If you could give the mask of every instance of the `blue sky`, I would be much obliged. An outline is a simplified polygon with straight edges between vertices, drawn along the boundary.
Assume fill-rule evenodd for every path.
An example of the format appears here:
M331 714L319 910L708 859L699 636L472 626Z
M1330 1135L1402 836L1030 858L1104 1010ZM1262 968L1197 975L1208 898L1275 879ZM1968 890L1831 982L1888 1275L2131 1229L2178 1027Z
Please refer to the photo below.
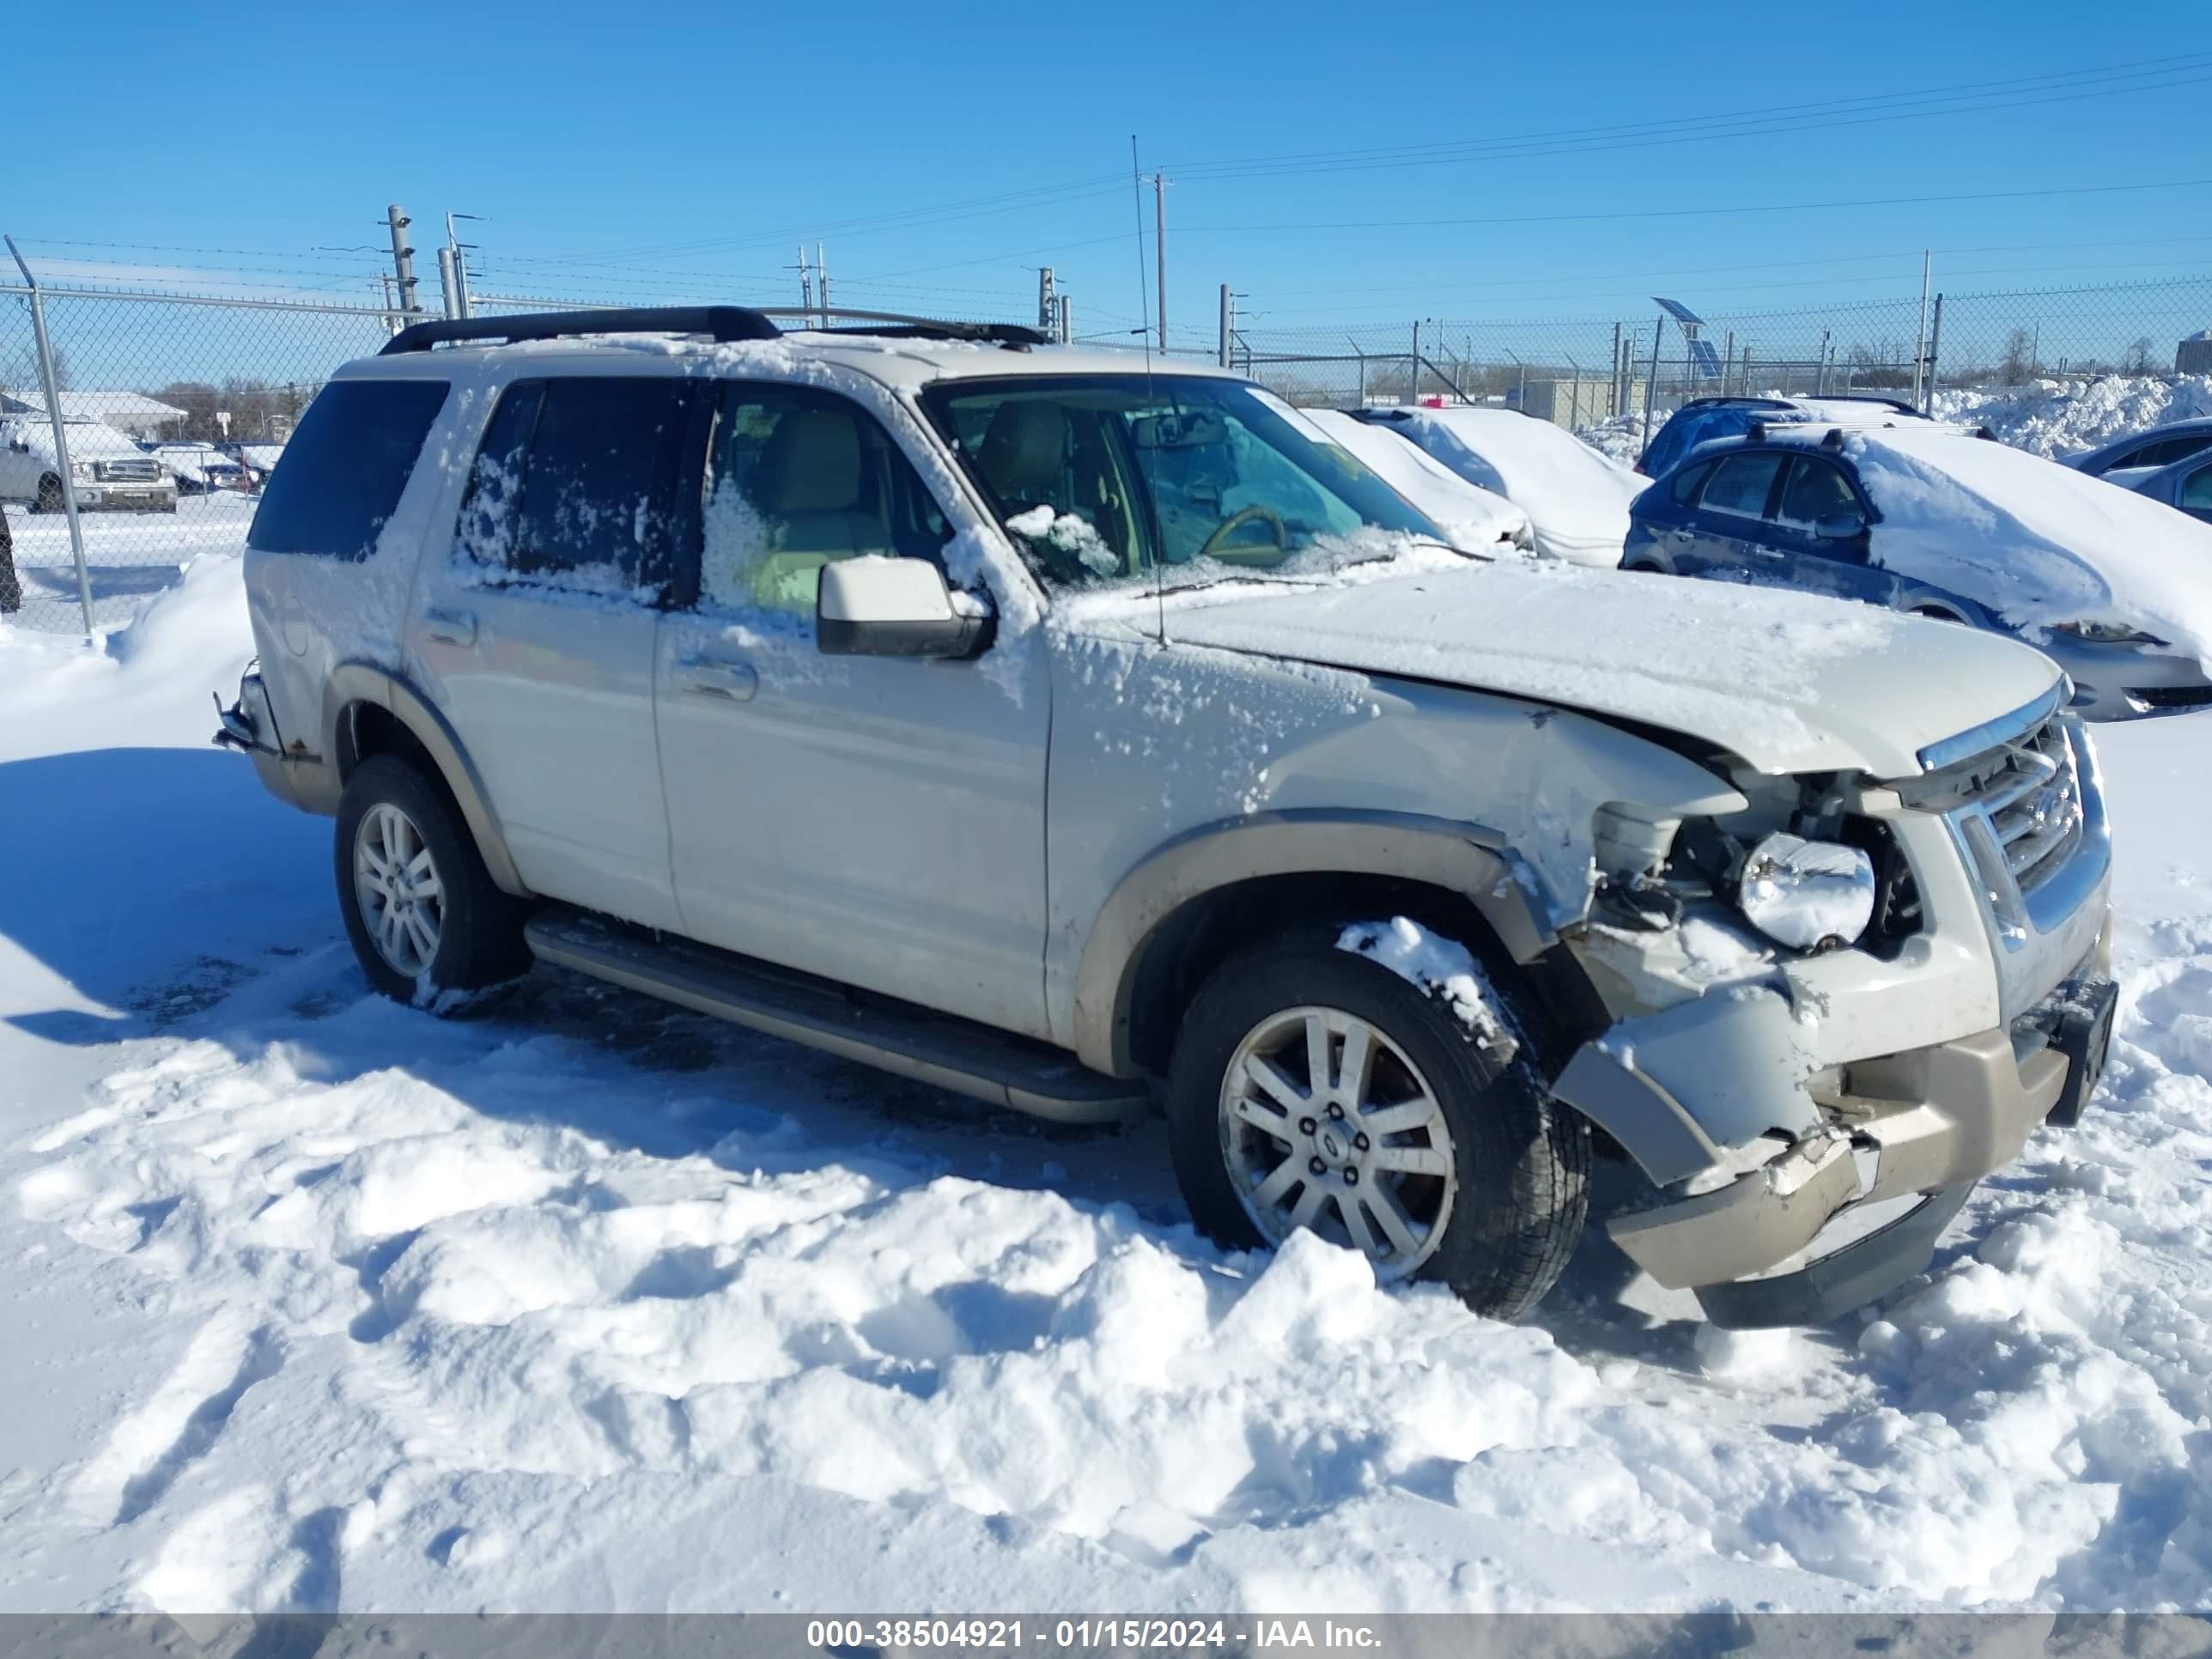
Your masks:
M1935 246L1940 284L1992 289L2212 270L2212 188L2104 189L2212 177L2212 40L2201 0L2136 0L2121 27L2078 2L1732 8L1711 17L1646 7L1273 3L744 6L476 3L430 9L307 6L115 7L97 27L64 5L24 9L12 24L20 59L42 70L10 77L12 153L0 219L35 258L222 268L252 280L365 298L379 269L382 207L397 199L415 216L426 278L442 210L479 213L479 287L560 297L795 299L797 245L823 242L841 297L889 307L1023 314L1034 302L1036 264L1054 265L1085 331L1133 326L1140 307L1129 144L1168 174L1170 322L1210 339L1218 282L1243 291L1245 314L1272 326L1346 327L1408 317L1647 316L1654 291L1717 312L1917 294L1920 248ZM1418 166L1405 147L1456 144L1492 153ZM1705 210L1968 197L1754 214Z

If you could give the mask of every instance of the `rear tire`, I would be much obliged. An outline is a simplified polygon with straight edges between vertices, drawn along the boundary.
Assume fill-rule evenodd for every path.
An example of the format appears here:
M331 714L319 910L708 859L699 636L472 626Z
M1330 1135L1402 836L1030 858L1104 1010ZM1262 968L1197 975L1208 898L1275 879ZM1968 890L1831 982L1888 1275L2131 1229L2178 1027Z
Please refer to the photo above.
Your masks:
M446 994L477 992L518 978L532 961L523 936L526 907L495 885L465 823L443 787L401 759L380 754L362 763L345 784L333 844L339 905L349 939L372 986L386 996L444 1013L457 1011L471 1000Z
M32 509L34 513L47 514L64 511L64 499L61 480L54 474L41 476L37 486Z
M1511 1320L1548 1292L1571 1255L1588 1211L1589 1135L1580 1118L1549 1099L1524 1023L1507 1006L1490 1010L1512 1041L1510 1056L1480 1042L1443 1000L1386 967L1336 946L1334 930L1292 932L1230 959L1193 1000L1177 1042L1166 1104L1176 1173L1196 1224L1230 1249L1277 1244L1302 1225L1368 1255L1380 1279L1442 1281L1479 1313ZM1317 1041L1331 1076L1316 1091L1307 1055ZM1273 1072L1268 1083L1255 1082L1255 1058Z

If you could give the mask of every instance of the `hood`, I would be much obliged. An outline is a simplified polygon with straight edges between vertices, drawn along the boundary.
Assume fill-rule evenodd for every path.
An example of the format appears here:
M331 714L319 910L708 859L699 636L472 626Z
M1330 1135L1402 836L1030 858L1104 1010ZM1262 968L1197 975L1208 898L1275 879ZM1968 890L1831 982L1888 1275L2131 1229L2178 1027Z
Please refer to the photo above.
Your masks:
M1817 596L1638 574L1505 561L1343 586L1258 597L1247 586L1188 595L1166 618L1170 640L1504 693L1645 724L1705 740L1769 774L1851 769L1891 778L1917 775L1922 749L2019 708L2048 691L2059 672L2038 652L1998 635Z
M2125 480L2094 477L2009 447L1932 428L1851 434L1844 443L1881 518L1869 538L1874 562L1975 600L2021 629L2033 630L2069 622L2103 622L2148 631L2181 653L2212 665L2212 527L2125 487Z
M1389 422L1462 477L1503 495L1528 513L1540 549L1577 562L1616 564L1630 526L1629 505L1649 482L1554 424L1510 410L1480 408L1415 409Z

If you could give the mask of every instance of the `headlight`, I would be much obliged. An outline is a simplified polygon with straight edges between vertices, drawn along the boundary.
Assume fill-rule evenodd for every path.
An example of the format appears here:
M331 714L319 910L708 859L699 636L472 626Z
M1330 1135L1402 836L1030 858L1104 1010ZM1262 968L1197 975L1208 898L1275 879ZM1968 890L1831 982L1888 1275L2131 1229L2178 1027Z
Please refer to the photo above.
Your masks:
M2053 624L2052 632L2087 642L2101 643L2156 644L2164 643L2154 636L2121 624L2087 621Z
M70 471L72 478L78 482L88 483L94 480L94 471L91 464L84 462L71 462Z
M1738 903L1747 921L1778 944L1801 950L1853 944L1864 933L1873 915L1876 885L1871 860L1861 848L1834 842L1814 842L1778 831L1762 839L1749 853L1738 883Z

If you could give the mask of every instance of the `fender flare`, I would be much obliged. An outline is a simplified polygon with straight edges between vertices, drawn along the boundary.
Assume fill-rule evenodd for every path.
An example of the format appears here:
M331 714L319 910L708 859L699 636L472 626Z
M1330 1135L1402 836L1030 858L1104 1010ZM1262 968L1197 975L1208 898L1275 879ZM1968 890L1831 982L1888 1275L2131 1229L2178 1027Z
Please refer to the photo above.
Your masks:
M1458 893L1473 903L1514 961L1526 962L1542 953L1555 939L1532 890L1533 877L1507 849L1504 837L1480 825L1419 815L1376 811L1294 808L1199 825L1152 852L1121 878L1102 907L1084 943L1075 978L1072 1032L1076 1055L1087 1066L1118 1077L1138 1074L1128 1042L1138 973L1146 947L1161 925L1190 902L1248 879L1298 874L1371 876L1416 881Z
M385 708L411 732L429 756L459 808L495 885L511 896L527 896L531 891L521 878L481 776L447 719L415 685L396 672L373 662L356 659L340 663L325 681L323 726L324 753L330 757L333 773L339 771L349 744L343 726L347 709L362 702Z

